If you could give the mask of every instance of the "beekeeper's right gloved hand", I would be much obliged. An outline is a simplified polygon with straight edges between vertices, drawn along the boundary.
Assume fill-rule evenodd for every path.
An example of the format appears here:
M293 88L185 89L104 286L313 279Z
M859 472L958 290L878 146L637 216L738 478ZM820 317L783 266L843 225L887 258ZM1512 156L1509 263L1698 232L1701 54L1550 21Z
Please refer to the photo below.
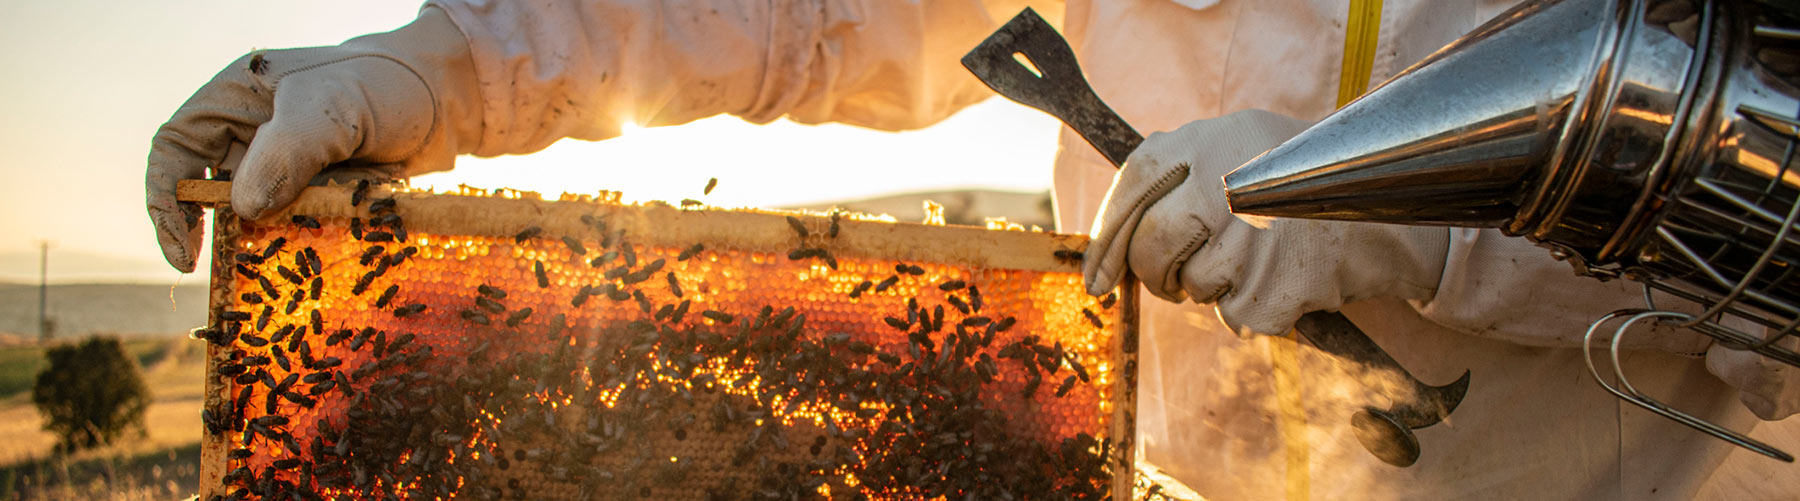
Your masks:
M201 207L176 202L177 181L203 178L209 168L233 171L232 209L240 216L255 219L286 206L328 165L350 165L379 177L401 177L450 168L456 155L473 151L482 126L480 93L467 42L458 27L440 9L426 8L415 22L392 32L358 37L338 46L254 52L235 61L194 94L154 135L146 173L147 204L164 256L171 265L184 272L193 272L201 239ZM242 149L241 162L231 152Z
M1098 233L1089 245L1082 271L1090 293L1102 294L1116 286L1129 268L1152 294L1169 301L1215 302L1222 321L1238 333L1282 334L1307 311L1336 310L1346 303L1377 297L1428 299L1438 284L1448 243L1447 229L1298 219L1272 219L1253 224L1238 219L1228 210L1221 176L1307 128L1308 122L1260 110L1247 110L1212 119L1195 121L1172 132L1151 134L1132 155L1116 179L1095 227Z

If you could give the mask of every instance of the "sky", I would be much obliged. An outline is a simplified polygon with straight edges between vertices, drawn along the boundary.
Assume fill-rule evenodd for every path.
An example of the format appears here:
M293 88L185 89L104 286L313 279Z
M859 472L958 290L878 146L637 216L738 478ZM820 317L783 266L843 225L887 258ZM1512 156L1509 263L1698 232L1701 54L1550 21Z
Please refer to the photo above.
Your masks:
M52 281L95 280L174 283L180 274L163 264L142 200L145 159L154 132L192 92L240 55L258 49L332 45L361 34L390 30L413 20L421 2L381 0L317 0L302 2L203 0L121 2L114 0L0 1L0 66L9 69L0 81L0 262L31 262L41 241L51 242ZM783 121L757 127L731 117L715 117L680 126L631 130L620 138L599 142L563 141L538 153L489 159L462 158L455 171L414 178L414 186L508 187L545 193L621 191L631 200L695 198L710 177L721 181L707 202L722 206L777 206L955 187L1037 191L1049 190L1058 123L1047 115L995 97L925 130L891 133L837 125L805 126ZM118 273L57 267L59 255L104 259ZM183 283L203 283L203 276L188 276Z

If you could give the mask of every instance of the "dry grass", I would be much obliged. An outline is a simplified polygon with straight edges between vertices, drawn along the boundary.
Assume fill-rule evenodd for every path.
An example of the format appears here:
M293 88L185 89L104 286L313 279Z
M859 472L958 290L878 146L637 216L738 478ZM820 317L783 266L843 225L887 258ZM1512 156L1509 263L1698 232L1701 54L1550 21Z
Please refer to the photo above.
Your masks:
M0 397L0 499L175 499L191 495L197 484L198 444L202 432L198 416L204 382L204 347L200 342L179 338L128 341L128 349L144 363L144 377L154 399L146 414L146 432L109 448L82 452L61 460L52 457L53 436L41 430L41 418L30 402L28 392Z

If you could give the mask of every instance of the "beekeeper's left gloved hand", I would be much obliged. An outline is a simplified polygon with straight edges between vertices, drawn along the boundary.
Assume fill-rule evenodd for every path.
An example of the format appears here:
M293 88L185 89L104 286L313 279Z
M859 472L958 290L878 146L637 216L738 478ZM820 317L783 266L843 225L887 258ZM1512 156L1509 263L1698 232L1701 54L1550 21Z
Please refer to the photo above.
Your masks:
M1315 310L1336 310L1345 303L1381 296L1428 300L1436 288L1444 267L1449 232L1443 228L1289 219L1264 219L1252 224L1229 213L1221 176L1306 129L1308 122L1256 109L1191 123L1173 132L1151 134L1133 154L1117 177L1095 225L1096 234L1087 249L1083 272L1090 293L1102 294L1116 286L1128 267L1151 293L1170 301L1216 302L1221 319L1238 333L1282 334L1302 315Z

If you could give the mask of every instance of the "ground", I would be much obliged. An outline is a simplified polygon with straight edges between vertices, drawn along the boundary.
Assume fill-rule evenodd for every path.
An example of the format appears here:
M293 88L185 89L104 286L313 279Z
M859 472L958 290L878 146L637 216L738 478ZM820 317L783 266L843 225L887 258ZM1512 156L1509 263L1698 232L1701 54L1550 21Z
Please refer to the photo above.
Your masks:
M42 347L30 343L0 347L0 499L181 499L196 492L200 434L199 413L204 376L204 344L176 336L128 338L125 346L138 360L154 399L147 413L144 434L131 436L113 447L83 452L62 459L52 458L53 437L41 429L42 418L30 401L30 387L37 371L42 367Z

